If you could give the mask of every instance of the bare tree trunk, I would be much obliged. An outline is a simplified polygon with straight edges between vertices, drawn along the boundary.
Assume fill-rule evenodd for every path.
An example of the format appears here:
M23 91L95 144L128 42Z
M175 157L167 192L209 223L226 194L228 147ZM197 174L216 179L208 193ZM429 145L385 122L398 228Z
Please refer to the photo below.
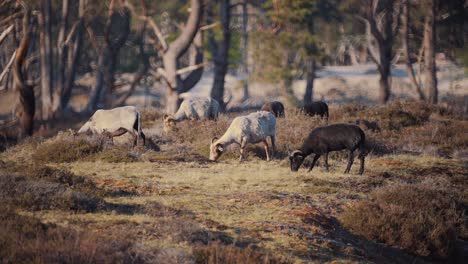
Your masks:
M389 100L391 93L391 67L393 55L393 51L392 47L395 35L398 30L399 25L398 20L394 27L394 12L395 8L399 3L398 1L388 0L372 0L368 2L367 15L367 21L369 25L370 33L375 39L378 47L378 55L369 44L369 52L373 61L376 64L380 74L379 85L379 102L384 104ZM380 22L381 26L378 26L378 19Z
M227 72L228 66L228 54L230 43L230 31L229 27L230 21L230 0L221 0L219 4L220 10L219 9L223 33L223 37L218 46L217 54L214 59L214 79L213 86L211 92L211 96L220 103L221 112L225 110L224 95L225 76Z
M163 57L163 61L165 73L165 79L169 89L169 91L166 97L166 112L171 114L176 112L181 102L179 94L186 92L194 86L184 86L184 82L176 71L179 69L179 58L186 52L193 40L199 28L202 19L203 7L202 0L190 0L190 14L188 19L186 25L177 39L171 43L166 51L164 51Z
M243 94L242 101L244 101L249 98L249 83L248 60L248 34L247 30L248 22L248 9L247 0L243 0L242 5L242 33L241 37L242 57L241 72L244 77L245 75L245 79L243 82Z
M71 92L74 84L76 72L76 68L78 64L79 59L83 40L84 29L85 27L84 22L85 9L87 0L79 0L79 9L78 13L79 19L74 37L74 41L70 45L67 50L67 54L66 63L62 66L64 66L64 77L62 91L60 101L60 108L58 109L65 110L71 97Z
M130 97L133 92L138 84L144 76L148 70L150 66L148 56L145 51L144 46L144 34L146 30L146 22L144 22L139 32L137 41L139 49L139 55L142 63L141 64L134 78L128 91L126 92L119 98L113 102L113 107L121 106L125 104L126 100Z
M61 106L61 94L63 94L65 83L65 72L67 55L68 45L64 44L66 36L66 32L68 31L69 5L69 0L63 0L62 5L62 13L57 42L57 55L56 68L57 66L55 89L53 99L53 105L54 113L57 113L57 109Z
M315 73L316 69L315 60L311 60L307 62L306 82L306 88L303 100L303 104L306 105L312 103L313 99L313 90L315 77Z
M104 36L105 38L105 43L103 48L101 49L98 61L95 86L92 88L90 100L87 107L88 111L92 111L96 110L101 99L106 95L107 102L106 103L109 107L112 102L112 94L114 87L114 76L117 59L120 49L126 41L130 31L130 23L131 17L129 9L125 6L122 11L118 12L114 9L112 0L109 9L109 15L106 24ZM117 16L124 21L122 28L119 28L118 36L112 36L112 22Z
M435 25L436 5L435 0L430 0L428 5L428 9L424 28L424 32L425 36L424 41L424 51L425 73L425 85L424 85L428 95L428 102L432 104L437 104L438 100L438 93L436 72L435 49L436 44L435 31Z
M53 86L52 57L51 34L51 0L43 0L41 6L40 14L38 17L39 21L40 33L40 51L41 73L41 103L42 120L45 121L52 117L52 96Z
M24 13L22 24L23 35L18 48L16 51L16 55L13 67L13 75L15 87L15 90L19 91L20 97L19 119L21 131L21 137L28 135L32 135L34 125L35 103L34 88L26 83L22 70L23 63L27 54L30 40L31 26L29 22L31 13L28 7L23 3Z
M410 53L408 44L409 40L409 0L405 0L403 4L402 23L402 46L405 59L405 64L410 81L416 90L421 101L425 101L425 96L422 90L421 84L417 81L413 67L410 58Z

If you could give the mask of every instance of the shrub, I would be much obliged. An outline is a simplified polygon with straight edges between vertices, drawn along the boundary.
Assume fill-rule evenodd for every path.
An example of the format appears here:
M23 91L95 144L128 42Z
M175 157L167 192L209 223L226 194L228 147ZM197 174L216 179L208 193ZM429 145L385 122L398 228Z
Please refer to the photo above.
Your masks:
M405 184L397 184L377 189L371 194L371 200L366 200L350 203L341 215L340 220L345 227L350 229L355 233L369 239L380 241L393 246L398 246L412 253L422 256L428 256L440 258L449 258L453 252L456 236L463 228L466 223L463 210L456 196L447 191L433 188L427 184L422 183L413 185Z
M124 146L114 146L114 147L106 149L93 155L94 160L100 160L106 162L113 163L130 162L134 162L138 160L138 154L129 152L127 148Z
M104 204L103 200L89 193L85 193L73 190L65 185L58 183L50 182L42 180L32 180L22 176L0 175L0 198L3 203L16 205L20 207L27 208L33 210L56 209L88 211L94 211Z
M69 229L48 224L43 224L38 220L34 218L16 214L12 208L0 204L0 259L2 263L136 263L142 263L142 260L133 253L133 242L130 235L121 230L111 237L84 230Z
M83 138L79 138L75 139L58 139L49 141L42 144L38 146L35 152L32 156L33 161L41 163L47 163L52 162L56 163L71 162L78 160L98 152L102 150L103 144L101 140L87 140Z
M276 257L274 257L266 252L259 250L255 250L251 248L242 248L231 245L224 245L218 242L214 242L207 245L198 246L194 247L193 252L195 259L195 263L206 264L211 264L220 263L233 264L240 263L251 264L262 263L266 264L271 263L288 263L288 260L282 260Z

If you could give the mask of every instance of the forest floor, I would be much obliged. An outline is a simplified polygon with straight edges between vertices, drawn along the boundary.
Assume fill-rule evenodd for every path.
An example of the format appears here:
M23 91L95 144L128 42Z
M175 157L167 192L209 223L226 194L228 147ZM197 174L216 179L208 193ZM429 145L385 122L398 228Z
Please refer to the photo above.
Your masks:
M238 147L231 148L218 162L207 161L210 137L222 134L236 114L222 115L218 121L192 121L179 124L179 130L167 135L161 132L161 113L149 110L143 113L144 130L150 141L145 147L132 148L124 137L111 146L104 138L75 136L66 131L50 138L35 137L10 147L0 154L0 196L2 200L0 222L0 262L43 262L206 263L298 263L321 262L420 263L438 261L461 261L468 256L468 233L466 213L468 206L468 121L461 116L441 108L412 103L397 103L384 107L367 107L351 105L331 109L330 122L346 122L364 118L378 123L380 131L364 127L372 151L367 158L365 175L356 175L360 161L355 162L350 174L343 174L346 162L346 154L337 152L330 156L330 173L319 166L309 173L302 167L298 173L290 172L287 150L297 147L308 132L324 121L303 116L288 108L286 118L278 120L278 149L274 161L266 162L260 146L249 146L247 161L238 162Z

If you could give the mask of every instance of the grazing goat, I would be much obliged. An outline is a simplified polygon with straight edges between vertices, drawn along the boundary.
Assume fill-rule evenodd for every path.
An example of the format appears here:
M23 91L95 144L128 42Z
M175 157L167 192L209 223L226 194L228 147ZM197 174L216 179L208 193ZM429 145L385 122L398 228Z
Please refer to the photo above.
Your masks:
M328 122L329 113L328 106L325 102L319 101L317 102L313 102L304 106L301 110L304 114L311 116L318 115L322 118L326 117L325 118L325 120Z
M177 112L173 115L164 115L163 119L164 123L164 130L166 133L176 129L176 123L186 119L194 120L203 119L211 119L215 120L218 118L219 108L219 103L214 99L210 97L189 97L184 100L180 106Z
M97 110L87 122L79 129L78 133L84 133L89 132L97 134L105 134L111 137L111 138L125 134L127 132L133 135L134 139L134 146L137 145L139 137L143 140L143 146L145 143L145 136L141 128L141 115L135 106L125 106L107 110Z
M281 117L285 117L284 107L282 103L278 101L272 101L274 102L269 102L264 104L261 108L261 111L267 111L273 113L276 118Z
M213 161L217 160L222 154L228 145L235 143L240 145L240 161L244 160L244 153L247 143L253 143L253 144L261 142L263 143L268 162L270 159L269 147L267 141L267 137L270 137L272 148L272 157L275 151L276 123L276 119L272 113L264 111L258 111L245 116L240 116L235 118L223 136L219 139L216 137L212 138L210 146L210 155L209 159Z
M297 171L307 156L313 153L315 154L311 165L308 172L310 172L321 155L325 155L325 167L328 172L328 153L332 151L336 151L345 149L349 151L348 162L346 169L344 173L349 173L349 172L354 160L354 152L357 148L359 151L360 167L359 174L364 173L364 160L366 155L365 146L365 135L361 128L352 124L333 124L331 125L315 128L308 136L301 147L289 154L290 164L291 171Z

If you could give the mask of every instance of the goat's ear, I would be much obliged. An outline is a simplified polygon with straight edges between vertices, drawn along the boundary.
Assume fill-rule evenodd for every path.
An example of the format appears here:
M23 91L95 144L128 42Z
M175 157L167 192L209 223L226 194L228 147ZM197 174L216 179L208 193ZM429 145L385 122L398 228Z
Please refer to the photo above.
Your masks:
M224 146L221 144L217 144L216 149L217 147L217 151L218 150L221 152L225 151L224 150Z
M217 139L218 141L218 136L217 138L216 136L211 139L211 144L213 144Z

